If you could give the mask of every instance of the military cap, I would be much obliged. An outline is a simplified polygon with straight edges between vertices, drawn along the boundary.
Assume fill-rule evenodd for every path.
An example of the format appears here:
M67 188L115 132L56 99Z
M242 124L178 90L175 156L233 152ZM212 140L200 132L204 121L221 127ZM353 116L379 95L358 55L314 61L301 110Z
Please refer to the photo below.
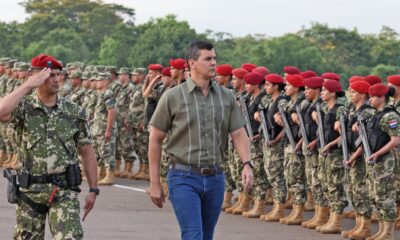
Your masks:
M328 80L323 83L323 87L330 92L342 92L342 87L339 81L333 80Z
M323 77L325 79L329 79L339 81L341 77L339 77L341 76L337 74L332 72L326 72L328 73L324 73L320 76Z
M134 68L131 74L133 75L146 74L146 69L144 68Z
M87 71L84 71L82 74L81 79L83 80L87 80L91 78L91 72Z
M160 64L149 64L148 66L148 70L150 70L161 71L163 68L164 67Z
M133 71L129 68L127 67L123 67L119 69L118 74L131 74L131 71Z
M13 68L13 67L15 63L16 62L18 62L14 59L11 59L5 63L5 68Z
M350 84L350 88L360 93L364 94L368 94L369 89L371 85L368 82L364 81L357 81L355 82L354 82Z
M248 71L242 68L235 68L237 69L233 69L232 72L232 73L236 78L243 79L244 75L248 73Z
M91 70L89 79L92 80L96 80L97 76L99 72L97 71L92 71Z
M92 65L87 65L86 67L85 65L84 71L85 71L89 72L94 70L96 68Z
M70 74L69 78L81 78L82 76L82 72L78 70L75 71L74 71Z
M305 79L313 77L317 77L317 75L314 71L310 70L306 70L308 71L301 72L300 75Z
M105 66L103 65L96 65L95 68L96 71L99 72L104 72L105 70Z
M304 87L304 80L302 76L298 74L290 74L286 76L287 83L288 83L293 86L296 87Z
M18 62L14 63L14 65L12 69L12 71L19 71L19 69L21 62Z
M265 80L270 83L275 84L283 84L284 82L284 81L283 77L277 74L269 74L265 76Z
M391 75L387 77L388 84L389 83L390 83L396 86L400 86L400 75Z
M368 75L370 76L366 76L364 80L370 84L372 86L379 83L382 83L382 81L380 77L375 75Z
M170 67L176 69L184 69L185 67L185 63L187 62L183 59L179 58L177 59L170 59Z
M171 77L171 67L167 67L163 68L161 72L162 72L162 76L163 75Z
M264 78L269 72L269 71L266 67L262 66L259 66L255 68L251 71L254 72L260 73Z
M97 81L106 80L110 80L111 78L111 74L108 72L102 72L98 73L98 74L96 78Z
M290 75L295 74L300 74L301 72L297 67L291 66L285 66L283 70L285 71L283 72Z
M322 88L324 80L322 77L311 77L304 79L304 83L306 87L314 89Z
M19 71L28 71L30 67L30 64L29 63L21 62L20 66L19 67Z
M51 65L50 69L62 69L62 65L57 61L57 59L52 56L44 54L40 54L31 59L31 68L39 69L48 68L50 64Z
M249 72L251 73L247 73L244 77L244 80L246 84L254 85L258 85L262 83L264 79L264 76L256 72Z
M0 58L0 65L5 65L10 59L11 61L11 59L7 57L2 57L4 58Z
M350 84L357 81L364 81L365 79L365 77L361 76L352 76L349 80L349 82Z
M389 88L383 84L381 83L377 83L369 88L369 95L372 96L382 97L383 96L387 93L389 92Z
M242 68L249 72L251 72L255 67L256 69L257 65L250 63L245 63L241 65Z
M105 69L105 71L112 73L117 73L118 70L116 66L106 66Z
M228 76L232 75L232 71L233 69L232 65L228 64L223 64L219 65L216 69L216 73L219 75L224 76Z

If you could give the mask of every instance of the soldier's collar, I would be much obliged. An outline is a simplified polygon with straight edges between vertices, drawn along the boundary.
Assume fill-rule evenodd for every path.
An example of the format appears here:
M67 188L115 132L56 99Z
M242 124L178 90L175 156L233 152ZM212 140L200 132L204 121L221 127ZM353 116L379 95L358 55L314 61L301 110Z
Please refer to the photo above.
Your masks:
M44 104L39 99L37 94L34 94L33 98L32 105L34 108L39 108L44 110L46 112ZM56 104L54 106L55 111L62 109L63 105L63 98L61 98L57 96Z

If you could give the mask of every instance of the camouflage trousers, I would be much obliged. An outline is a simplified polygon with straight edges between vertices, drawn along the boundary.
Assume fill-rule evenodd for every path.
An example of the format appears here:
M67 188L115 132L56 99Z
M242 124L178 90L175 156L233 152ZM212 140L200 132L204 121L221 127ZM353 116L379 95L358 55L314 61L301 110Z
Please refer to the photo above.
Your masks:
M372 165L367 165L368 177L370 180L370 186L373 190L373 200L378 212L381 219L388 222L392 222L396 220L396 189L394 188L395 161L395 157L390 153L382 157L377 162Z
M348 171L348 177L346 186L347 186L349 198L350 198L352 205L358 216L359 215L367 218L371 218L372 210L372 205L368 193L367 180L366 175L367 175L366 171L366 167L363 158L359 158L349 170L345 169L345 171Z
M45 230L46 218L48 214L48 221L53 240L58 240L71 239L78 240L83 239L83 231L80 220L80 204L78 198L78 194L75 192L67 190L63 190L57 191L53 199L57 199L49 205L47 202L53 189L50 184L47 185L43 185L40 190L45 191L38 194L26 194L34 201L42 204L46 204L50 207L48 213L41 214L31 209L31 207L21 201L18 202L16 210L16 224L14 228L13 239L20 240L30 239L43 240L45 235Z
M270 184L267 178L266 173L264 168L262 139L260 138L257 139L251 143L251 159L253 160L254 164L254 170L253 168L254 176L254 186L252 190L252 193L255 198L264 200L266 196L266 192L269 187L270 189Z
M305 156L306 166L305 164L306 169L306 173L307 183L308 188L311 192L315 202L320 206L325 206L327 202L325 198L324 199L322 184L319 178L318 179L319 160L319 156L318 152L312 152L306 151L303 147L303 152L307 154L303 155Z
M110 141L106 142L104 136L96 136L96 138L94 142L94 147L97 159L97 162L98 166L103 166L112 170L114 169L115 163L115 146L116 140L114 136L111 137Z
M318 166L316 170L317 179L321 189L320 196L318 197L320 200L320 206L322 206L327 207L329 202L328 203L328 199L327 192L328 192L326 170L325 160L326 156L322 155L320 151L318 153Z
M137 154L141 163L148 165L148 152L149 136L149 132L145 131L142 130L137 128L133 128L133 136L134 150Z
M343 162L342 153L340 149L334 149L324 157L320 158L320 173L318 173L323 175L322 180L324 193L328 200L329 201L330 211L335 213L342 214L344 209L348 204L344 187L345 174L344 169Z
M233 156L228 157L229 165L229 167L231 175L236 187L239 192L243 192L244 191L244 187L242 181L242 175L243 167L242 162L236 150L234 149L230 154Z
M231 148L231 144L229 144L228 147L227 151L225 153L224 161L222 162L222 166L224 170L225 180L225 191L229 192L233 192L236 188L236 184L233 178L233 174L232 176L230 165L233 161L233 160L229 158L233 158L233 149Z
M115 158L119 160L121 160L121 158L123 158L125 162L134 162L135 158L135 155L133 139L133 132L131 127L127 127L126 125L118 123L118 135L116 139L116 151Z
M304 204L306 200L306 188L305 165L305 160L303 155L298 154L296 155L292 146L288 145L284 149L284 163L285 175L289 192L293 195L294 201L295 204L300 205Z
M394 176L395 180L395 186L394 184L396 191L396 201L399 205L400 203L400 147L398 147L393 150L393 154L395 157L395 172Z
M263 147L264 156L263 154L264 167L268 180L272 187L273 195L275 202L285 203L286 199L287 191L286 180L284 174L284 150L283 143L281 142L274 146L269 147L264 144Z

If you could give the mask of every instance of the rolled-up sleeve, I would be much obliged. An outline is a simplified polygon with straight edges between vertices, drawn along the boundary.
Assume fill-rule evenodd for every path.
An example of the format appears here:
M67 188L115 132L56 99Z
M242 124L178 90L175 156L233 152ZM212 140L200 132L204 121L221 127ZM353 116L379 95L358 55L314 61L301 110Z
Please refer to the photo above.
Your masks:
M242 113L239 106L235 100L235 98L233 94L232 94L230 103L231 109L229 118L229 122L228 129L229 133L231 133L243 127L246 123L246 122Z

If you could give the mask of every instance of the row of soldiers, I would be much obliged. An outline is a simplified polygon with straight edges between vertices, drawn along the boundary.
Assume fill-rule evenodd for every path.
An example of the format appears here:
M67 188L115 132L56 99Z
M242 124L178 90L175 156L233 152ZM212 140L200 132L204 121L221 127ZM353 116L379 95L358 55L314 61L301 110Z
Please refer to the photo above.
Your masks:
M217 67L216 81L222 85L232 88L247 122L246 129L250 140L255 179L254 187L250 193L244 192L241 176L242 167L239 156L230 143L228 147L225 164L226 188L223 210L227 213L243 215L248 218L259 218L263 221L302 226L326 234L341 233L343 237L354 239L392 239L395 226L400 229L399 152L397 147L400 142L400 74L387 77L388 85L384 85L378 76L355 76L349 79L348 99L340 82L340 75L330 72L318 76L314 71L301 72L298 68L291 66L284 67L284 77L277 74L270 74L267 68L247 63L235 69L229 64L224 64ZM351 230L341 231L341 221L344 215L354 214L356 224ZM371 238L371 219L375 210L379 224L379 231ZM304 210L314 210L315 214L310 220L304 219ZM265 213L265 205L268 200L274 203L271 212ZM232 204L233 190L239 191L237 202ZM350 201L354 209L352 212L343 213ZM286 217L284 213L284 208L292 208L291 213Z

